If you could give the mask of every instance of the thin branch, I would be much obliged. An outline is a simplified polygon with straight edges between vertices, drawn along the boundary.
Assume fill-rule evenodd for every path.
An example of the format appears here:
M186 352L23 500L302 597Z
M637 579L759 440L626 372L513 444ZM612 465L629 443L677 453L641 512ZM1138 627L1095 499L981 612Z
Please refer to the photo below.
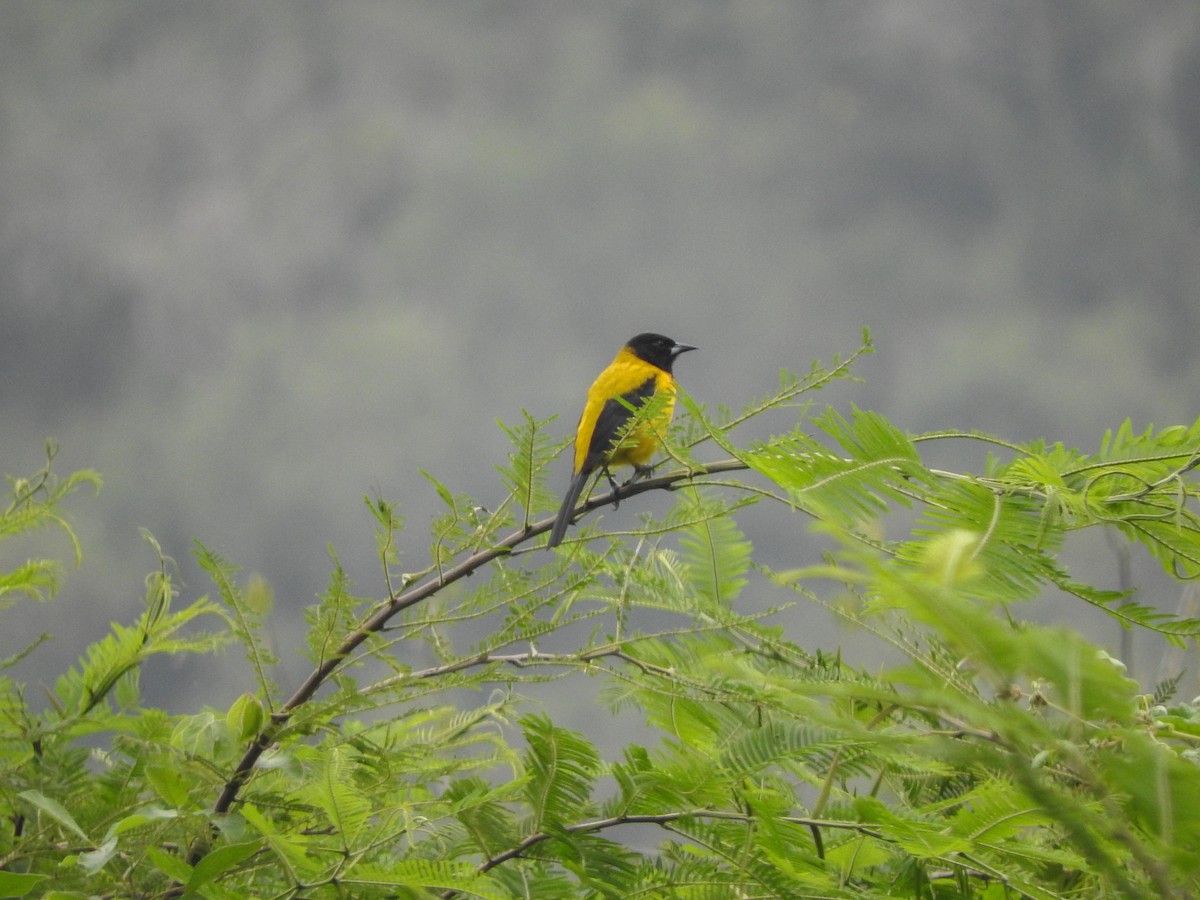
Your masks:
M587 834L627 825L644 824L667 826L684 819L708 819L752 823L755 817L742 813L709 809L698 809L687 811L675 811L657 814L626 814L567 825L553 833L537 832L528 835L513 847L489 858L478 867L477 874L483 874L504 863L521 857L534 847L553 838L564 835ZM852 822L783 815L776 821L817 829L826 828L853 831L870 838L888 840L875 827ZM446 900L459 896L463 892L450 888L439 896Z
M383 603L340 643L335 651L318 665L279 710L271 715L269 723L247 748L214 804L213 813L220 815L230 810L258 761L289 721L294 711L308 701L358 647L372 635L381 632L395 615L425 600L498 558L510 554L516 546L550 529L553 524L553 516L513 532L498 543L472 554L456 564L439 570L439 575ZM679 471L621 486L588 500L581 508L584 512L653 490L675 490L679 483L697 476L745 469L746 465L734 459L684 471ZM193 865L203 852L198 846L191 854ZM468 660L459 666L472 664Z
M820 389L837 379L845 376L859 357L874 352L873 346L868 340L843 360L835 359L832 368L812 372L807 376L797 379L774 395L753 405L720 426L722 431L728 432L766 411L781 406L801 394ZM712 438L711 433L707 433L687 444L685 448L690 449Z
M1022 454L1027 453L1027 448L983 432L973 431L946 430L948 431L930 432L913 436L909 439L914 443L926 441L952 439L959 439L974 440L999 446Z

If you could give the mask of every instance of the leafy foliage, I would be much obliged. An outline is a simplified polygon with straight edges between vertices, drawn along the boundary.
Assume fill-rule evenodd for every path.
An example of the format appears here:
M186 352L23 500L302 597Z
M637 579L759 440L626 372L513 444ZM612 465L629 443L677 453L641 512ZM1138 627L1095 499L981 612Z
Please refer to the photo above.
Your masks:
M89 470L79 471L59 481L51 467L58 448L54 441L47 441L45 446L46 464L30 478L7 477L11 498L0 517L0 541L24 533L38 531L54 524L70 540L76 565L81 559L82 551L72 528L58 511L59 504L81 486L89 485L98 491L101 483L100 476ZM62 570L56 561L47 559L32 559L21 564L13 571L0 574L0 612L10 607L22 597L38 600L48 600L56 593Z
M1120 663L1070 629L1022 620L1020 602L1050 591L1104 609L1126 625L1153 629L1176 643L1195 639L1200 625L1072 580L1058 554L1071 530L1102 527L1144 548L1178 579L1200 575L1200 523L1196 511L1200 425L1136 431L1128 423L1105 437L1096 453L957 433L908 434L873 411L803 413L788 434L740 446L738 426L847 374L840 361L803 379L785 375L775 396L713 415L689 397L666 452L681 468L620 488L621 499L668 487L679 495L668 514L613 533L586 523L554 553L537 546L557 502L544 483L550 460L562 449L532 417L506 430L514 451L499 471L507 497L491 511L431 479L445 503L423 571L399 573L402 522L389 501L368 498L387 595L358 598L336 555L327 590L307 614L310 676L288 696L280 692L268 639L270 590L201 545L195 550L223 602L200 598L177 612L169 558L147 580L146 609L133 625L116 624L57 682L48 709L37 711L16 679L0 678L0 894L32 897L54 885L60 896L367 897L1186 897L1200 889L1200 704L1173 700L1178 677L1145 694ZM231 640L243 645L255 681L228 709L173 714L141 704L137 676L151 655L208 652ZM784 503L831 542L822 558L775 571L757 564L740 509L761 502ZM787 605L825 605L903 654L895 664L849 660L804 646L776 614ZM636 713L649 730L609 757L609 743L530 708L533 684L596 709ZM51 521L71 533L60 505L88 473L55 483L48 468L35 479L17 482L0 534L14 535ZM996 451L980 474L931 469L920 456L927 441L972 439ZM14 596L49 597L45 568L20 566L7 577ZM697 462L710 445L730 458ZM223 623L215 634L196 629L202 619Z

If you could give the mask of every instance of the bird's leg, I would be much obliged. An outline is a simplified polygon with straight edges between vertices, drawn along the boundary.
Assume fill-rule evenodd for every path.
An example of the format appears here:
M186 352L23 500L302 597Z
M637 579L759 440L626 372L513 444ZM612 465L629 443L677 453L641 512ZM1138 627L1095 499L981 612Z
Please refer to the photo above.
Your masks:
M640 465L634 464L633 469L633 473L623 486L627 486L640 479L649 477L653 473L654 466L648 464L644 465Z
M621 488L626 487L638 480L649 476L653 471L653 465L641 465L633 464L633 473L623 484L618 484L616 480L609 469L605 467L601 470L614 494L614 509L618 509L620 498L619 494Z
M604 476L607 480L614 494L614 510L619 508L619 487L609 468L606 465L602 470Z
M633 464L633 474L619 487L626 487L632 484L639 479L647 477L652 473L654 467L650 465L643 465ZM605 468L605 473L614 492L614 509L619 508L619 488L611 474Z

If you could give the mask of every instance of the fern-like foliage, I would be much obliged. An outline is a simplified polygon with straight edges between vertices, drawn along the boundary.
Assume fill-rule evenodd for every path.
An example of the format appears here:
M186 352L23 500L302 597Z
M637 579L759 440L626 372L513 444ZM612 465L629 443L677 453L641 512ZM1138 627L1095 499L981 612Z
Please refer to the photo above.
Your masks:
M527 716L520 720L528 747L523 766L530 776L527 780L525 791L531 814L529 830L539 831L569 822L586 807L601 764L598 753L583 735L556 726L549 719L539 716Z
M54 525L70 540L76 566L82 559L82 550L70 522L58 509L71 494L87 485L98 491L101 484L100 475L90 470L81 470L60 479L52 468L58 449L56 442L47 441L45 447L45 465L31 477L8 477L9 501L0 513L0 541L24 533L36 532ZM8 572L0 572L0 612L21 599L48 600L57 592L61 577L61 565L54 559L30 559Z
M752 564L752 547L723 504L705 501L703 493L695 489L691 504L681 504L681 511L690 523L679 529L683 576L689 595L706 607L730 608L747 583Z
M506 465L496 466L510 495L501 504L501 510L513 504L522 510L523 524L527 526L535 513L553 504L553 498L545 484L550 465L567 443L567 439L553 440L547 429L555 418L539 421L525 412L519 426L499 425L508 437L513 447Z
M14 675L39 643L6 659L0 688L0 895L29 896L48 889L109 896L450 898L1007 897L1187 898L1200 892L1200 703L1180 699L1182 674L1145 692L1120 662L1072 629L1023 620L1021 603L1036 596L1102 609L1126 626L1149 629L1182 646L1200 634L1200 622L1074 579L1059 555L1072 530L1103 529L1149 554L1182 582L1200 573L1200 518L1196 512L1200 425L1114 430L1093 451L949 431L913 434L873 410L809 412L812 392L849 377L856 354L780 380L776 391L737 410L709 409L683 392L655 474L618 490L623 508L647 490L673 490L674 508L607 533L607 519L582 522L560 553L537 549L558 502L546 475L570 439L530 416L502 427L512 447L493 496L479 502L427 476L443 507L429 534L429 558L408 538L394 502L368 497L384 590L362 597L335 552L326 590L306 614L309 676L282 690L269 640L270 590L203 546L196 550L223 603L199 599L177 611L170 559L159 549L142 616L99 639L56 684L49 709L38 710ZM228 638L244 647L253 680L232 706L172 714L142 705L137 676L151 655L209 651ZM46 475L18 482L3 535L68 520L58 507L88 476L56 482ZM811 646L805 617L831 610L882 648L878 656ZM813 526L826 548L815 556L787 534L763 542L743 507L776 503L797 529ZM953 439L990 451L981 471L947 471L926 464L926 446ZM51 565L15 568L0 584L0 596L46 596L62 572ZM745 443L739 429L762 416L785 417L776 438ZM769 567L755 557L756 543L793 554ZM613 723L634 719L637 735L615 734ZM225 624L218 635L194 630L205 619ZM609 491L587 501L585 511L615 499Z
M214 551L196 541L195 556L200 566L212 578L229 610L229 619L232 632L242 643L256 676L258 690L269 699L277 691L269 673L278 660L266 638L263 627L273 602L269 587L261 580L253 580L245 590L236 581L239 568L224 559Z

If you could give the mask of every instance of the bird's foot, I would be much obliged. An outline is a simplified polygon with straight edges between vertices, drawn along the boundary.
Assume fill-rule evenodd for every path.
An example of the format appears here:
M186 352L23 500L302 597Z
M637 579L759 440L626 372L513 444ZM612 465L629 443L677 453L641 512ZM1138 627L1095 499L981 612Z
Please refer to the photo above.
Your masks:
M649 477L655 468L651 465L635 465L633 473L625 483L626 486L631 484L638 480Z
M619 489L620 487L611 473L608 468L604 468L603 473L609 484L613 492L614 499L613 500L614 510L619 509Z

